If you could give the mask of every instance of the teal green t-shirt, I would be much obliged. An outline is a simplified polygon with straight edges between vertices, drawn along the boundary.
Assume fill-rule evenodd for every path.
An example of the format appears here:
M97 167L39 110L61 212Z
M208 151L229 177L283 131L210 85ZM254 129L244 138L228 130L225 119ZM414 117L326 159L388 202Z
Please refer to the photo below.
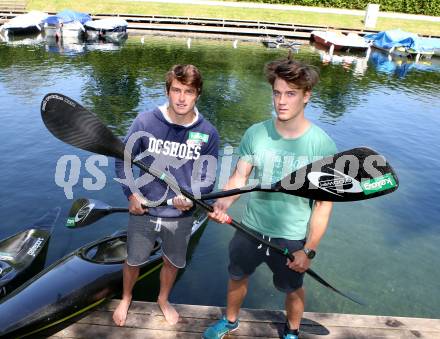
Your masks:
M336 147L334 141L320 128L313 123L303 135L295 139L285 139L276 131L274 118L251 126L245 133L239 147L239 153L240 159L250 163L254 166L254 176L248 180L250 185L255 179L258 183L267 184L277 182L290 173L316 160L336 153ZM310 218L312 205L309 199L294 196L283 193L263 192L250 192L250 198L245 209L242 221L248 227L262 234L275 238L283 238L293 240L305 239L307 231L307 226Z

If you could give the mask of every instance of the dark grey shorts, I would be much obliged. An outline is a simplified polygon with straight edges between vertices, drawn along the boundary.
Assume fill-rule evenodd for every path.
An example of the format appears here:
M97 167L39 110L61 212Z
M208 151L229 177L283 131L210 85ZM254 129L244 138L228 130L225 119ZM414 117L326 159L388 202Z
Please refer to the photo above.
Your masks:
M163 254L176 268L183 268L186 264L186 254L189 241L194 220L192 216L180 218L163 218L146 215L136 215L130 214L127 232L127 264L131 266L138 266L147 262L156 240L159 239L162 241L162 248Z
M286 264L287 258L278 252L263 245L254 239L240 231L237 230L229 245L229 255L230 261L228 269L231 280L240 280L251 275L259 265L265 262L269 267L273 274L273 282L276 288L282 292L287 293L293 292L302 286L303 282L304 273L300 273L290 269ZM303 248L306 240L290 240L279 238L274 238L269 241L283 248L288 248L290 253L294 252ZM256 232L254 233L262 237L262 235ZM266 235L265 240L270 240Z

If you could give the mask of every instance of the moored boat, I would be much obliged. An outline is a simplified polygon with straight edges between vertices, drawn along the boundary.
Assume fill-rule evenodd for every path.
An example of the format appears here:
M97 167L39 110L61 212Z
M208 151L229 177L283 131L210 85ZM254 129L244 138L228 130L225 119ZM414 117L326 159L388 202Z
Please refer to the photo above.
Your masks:
M0 27L0 30L4 31L5 35L18 34L29 34L41 32L43 28L43 24L44 20L48 17L48 14L43 12L37 11L31 11L31 12L24 14L19 15L13 18Z
M440 44L438 39L421 38L417 34L403 31L399 29L394 29L396 30L383 31L373 34L366 35L364 38L371 41L373 47L399 57L408 57L413 56L417 60L421 57L429 58L434 55L436 46L440 49Z
M91 17L87 14L70 10L64 10L54 15L47 17L44 21L44 29L46 37L56 37L57 39L64 38L84 38L85 32L84 23L91 20Z
M285 48L289 48L297 50L301 44L298 42L290 41L286 41L284 37L285 36L278 36L275 38L268 37L261 40L261 41L265 47L270 48L281 48L279 47Z
M51 235L54 226L58 217L60 209L56 208L47 213L24 230L1 241L0 242L0 299L9 293L15 288L24 282L25 278L29 278L28 273L30 267L36 260L45 247Z
M344 34L340 32L336 31L318 31L316 30L311 32L311 39L317 43L333 49L334 50L366 50L370 47L366 40L357 34L353 33Z
M121 232L86 245L54 263L0 302L0 337L20 337L29 336L68 320L98 305L108 298L116 294L122 288L122 269L126 254L126 232ZM149 260L142 266L140 275L138 280L143 279L161 267L162 263L162 252L160 248L160 243L156 243ZM193 226L190 246L194 244L200 235L206 218L206 214L201 214L196 219Z
M106 18L98 20L91 21L85 22L84 26L86 30L86 36L87 40L91 41L102 40L109 42L117 42L127 38L127 30L128 24L126 20L120 18L114 17L116 18Z

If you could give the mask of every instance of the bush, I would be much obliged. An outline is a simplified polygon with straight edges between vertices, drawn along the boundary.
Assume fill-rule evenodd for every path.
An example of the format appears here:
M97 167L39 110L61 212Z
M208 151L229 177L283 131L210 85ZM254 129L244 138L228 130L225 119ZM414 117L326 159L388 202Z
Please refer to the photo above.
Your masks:
M440 16L440 0L235 0L237 1L256 2L278 4L286 4L303 6L326 7L365 10L369 3L373 3L380 4L380 11L398 12L412 14L420 14L434 16Z

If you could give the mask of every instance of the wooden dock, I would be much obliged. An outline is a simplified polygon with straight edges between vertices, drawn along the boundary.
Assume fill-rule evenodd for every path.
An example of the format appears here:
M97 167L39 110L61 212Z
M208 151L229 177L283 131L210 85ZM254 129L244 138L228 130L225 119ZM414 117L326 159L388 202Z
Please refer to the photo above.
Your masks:
M130 34L140 35L145 34L174 34L179 35L184 34L194 36L201 34L213 36L227 36L253 39L257 38L283 36L287 39L304 40L310 39L312 30L319 30L336 29L344 33L353 32L363 35L369 33L377 32L377 31L358 29L352 29L328 26L308 25L289 23L282 23L262 21L240 20L231 20L212 18L189 17L124 14L93 14L92 19L99 19L113 17L118 17L127 21ZM4 10L0 10L0 24L1 24L21 13L24 13L17 8L15 12L7 9L6 7L12 8L9 0L8 3Z
M15 13L13 12L23 13L25 10L27 1L25 0L0 0L0 12L4 12Z
M185 339L194 338L199 338L208 325L213 323L223 315L224 308L209 306L185 305L175 305L181 317L177 325L171 326L167 324L161 312L155 303L145 302L134 302L131 306L125 327L117 327L113 325L112 314L119 301L112 300L81 319L56 333L49 338L107 338L112 339L149 338L156 339L181 338ZM314 313L306 312L301 323L301 333L300 338L342 339L357 338L440 338L440 319L429 319L381 316ZM279 338L282 332L285 320L285 314L281 311L242 309L240 316L241 323L239 329L231 334L229 338Z
M190 36L203 34L213 36L227 36L252 39L268 37L284 36L286 39L299 40L309 40L311 36L311 32L315 30L335 30L345 33L356 33L362 36L371 33L376 33L376 30L370 30L318 25L311 25L262 21L242 20L230 20L219 18L210 18L175 16L147 15L131 14L118 14L103 13L92 15L93 20L111 17L118 17L127 21L130 33L141 34L174 34L178 35L185 34ZM25 1L21 0L0 0L0 24L1 24L19 14L23 13ZM440 37L440 36L428 36L431 37Z

